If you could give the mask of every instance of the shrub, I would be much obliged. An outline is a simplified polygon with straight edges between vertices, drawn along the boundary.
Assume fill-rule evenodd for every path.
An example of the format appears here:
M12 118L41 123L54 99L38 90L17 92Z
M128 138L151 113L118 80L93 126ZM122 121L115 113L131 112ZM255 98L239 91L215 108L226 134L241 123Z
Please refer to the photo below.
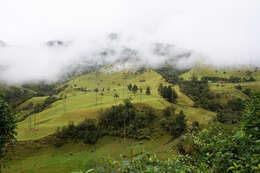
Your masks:
M165 120L162 120L161 123L162 127L166 129L166 130L170 132L171 136L176 137L180 136L182 133L186 128L186 123L185 116L182 110L181 110L179 114L176 115L175 113L175 109L172 107L168 107L163 110L163 114L165 118Z
M55 145L58 147L62 146L63 145L68 142L68 140L76 140L82 141L87 144L93 144L97 142L97 141L101 136L101 134L97 124L97 121L94 119L87 119L83 121L76 126L75 126L73 122L70 122L68 126L64 126L62 129L58 128L56 132L56 141Z

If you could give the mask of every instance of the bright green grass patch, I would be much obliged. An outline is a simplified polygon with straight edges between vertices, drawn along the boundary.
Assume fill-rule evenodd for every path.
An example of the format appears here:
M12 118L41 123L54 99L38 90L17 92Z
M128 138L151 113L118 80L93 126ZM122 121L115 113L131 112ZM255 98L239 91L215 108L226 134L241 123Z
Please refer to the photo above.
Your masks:
M47 97L48 96L44 96L40 97L34 97L28 100L17 107L18 109L22 109L27 106L29 105L27 104L33 103L34 105L39 104L43 104L45 100Z
M243 88L248 88L254 90L260 90L260 81L255 81L257 82L251 82L235 83L225 83L221 84L213 83L210 84L210 90L216 93L220 94L221 98L218 100L222 103L227 103L227 101L233 99L231 98L235 98L248 99L248 96L241 91L235 88L236 86L241 85L243 91Z
M248 78L252 76L253 77L257 80L260 80L260 70L255 71L255 69L246 67L235 68L237 67L231 68L218 68L210 66L196 66L189 71L179 76L186 80L190 80L192 76L195 76L199 78L199 79L204 76L214 77L229 78L232 76L243 78ZM246 72L249 71L253 73L249 76Z
M172 150L172 146L177 144L175 141L169 144L168 142L171 138L170 136L166 135L161 136L161 132L157 132L157 134L154 134L152 140L145 140L141 142L131 139L126 139L125 144L123 143L123 139L116 137L107 136L102 138L94 145L88 145L81 143L72 143L64 145L60 148L56 148L51 146L42 148L38 150L33 150L32 147L27 146L11 161L9 162L8 167L3 171L12 173L15 172L33 172L41 173L50 172L56 173L65 172L78 172L87 170L96 166L102 164L102 157L110 157L121 160L120 155L126 155L127 158L144 151L152 151L158 154L160 158L165 159L177 153ZM156 140L159 138L161 140Z

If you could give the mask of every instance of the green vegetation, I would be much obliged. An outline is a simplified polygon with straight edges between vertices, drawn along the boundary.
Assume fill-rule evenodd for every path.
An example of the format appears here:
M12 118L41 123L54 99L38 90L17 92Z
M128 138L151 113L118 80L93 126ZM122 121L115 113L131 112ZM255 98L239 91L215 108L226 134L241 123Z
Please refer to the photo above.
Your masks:
M231 131L225 125L216 123L211 125L205 130L200 130L182 137L178 149L184 154L174 158L169 158L166 160L161 160L154 154L145 152L139 153L137 157L134 157L128 160L116 161L109 159L104 161L104 166L97 169L97 172L109 172L113 171L126 172L132 171L133 172L149 172L153 173L160 172L232 172L254 172L256 173L260 171L260 150L259 146L260 136L260 106L260 92L259 94L254 95L248 103L243 115L243 119L240 124Z
M0 173L2 169L2 165L1 160L5 153L6 147L9 143L13 142L13 141L15 137L15 132L16 126L15 117L12 113L7 103L3 102L1 98L0 99Z
M21 87L15 86L3 86L1 87L0 88L0 95L12 108L16 108L17 106L21 104L27 100L31 98L35 95L35 92L31 90L25 89Z
M172 103L176 103L177 99L177 94L174 89L171 89L173 88L169 85L170 86L163 86L163 84L160 84L159 88L158 89L159 94L169 102Z
M171 136L175 137L175 138L180 136L186 129L187 125L186 124L185 116L182 110L181 110L179 114L176 114L175 112L175 108L171 106L164 109L163 112L164 119L161 120L161 126L166 129L166 130L170 132Z
M75 126L72 121L68 126L64 126L62 129L58 128L56 133L55 146L60 147L65 144L68 143L73 140L76 141L82 141L86 144L92 144L96 143L100 136L100 130L97 125L97 122L94 120L96 119L87 119L80 123L76 126Z
M197 79L201 79L203 77L212 77L223 78L227 79L231 77L231 76L236 77L243 79L250 79L250 76L258 81L260 80L260 72L259 68L240 67L219 68L210 66L196 66L189 70L189 71L182 74L179 76L185 80L190 80L192 76L195 76L199 78Z
M22 91L27 90L31 95L22 99L13 107L16 112L16 116L19 121L17 132L18 141L8 147L7 157L6 164L5 172L85 172L90 169L99 170L99 172L119 169L123 172L138 170L145 172L223 172L231 172L236 169L242 172L247 172L252 169L256 169L259 162L256 158L258 150L257 136L252 135L252 129L243 130L252 126L256 129L258 120L255 115L248 123L245 117L244 109L248 110L249 102L254 92L259 89L259 71L245 70L237 71L224 69L226 71L207 69L204 73L195 73L198 68L187 70L180 70L169 67L162 68L155 71L148 69L142 69L136 72L124 71L110 73L108 67L100 70L77 76L73 76L67 82L50 85L46 83L42 86L32 84L18 88ZM243 131L241 141L235 140L235 136ZM24 92L16 96L23 97ZM242 149L246 151L248 155L242 153ZM253 78L257 81L247 81ZM245 157L246 162L241 158ZM13 94L12 98L17 97Z
M155 114L155 110L151 107L146 105L133 105L130 100L126 99L128 100L124 100L124 105L121 104L117 106L113 106L105 111L101 112L99 124L100 128L103 132L101 133L106 134L113 136L126 137L127 137L139 139L149 139L151 135L152 131L152 125L151 125L156 116Z
M133 105L130 100L126 99L123 104L117 105L100 112L100 115L98 121L91 119L87 119L80 123L76 127L72 122L67 126L65 126L61 129L58 128L56 135L57 137L55 145L59 147L72 140L76 141L81 140L87 144L92 144L96 143L98 139L106 135L128 138L141 139L151 139L152 134L155 127L155 119L161 122L161 126L165 129L171 133L169 134L175 138L181 135L181 134L186 128L186 122L184 114L182 110L177 116L173 107L168 107L163 110L163 119L156 115L156 111L151 107L147 105L141 104ZM157 115L161 113L157 111Z

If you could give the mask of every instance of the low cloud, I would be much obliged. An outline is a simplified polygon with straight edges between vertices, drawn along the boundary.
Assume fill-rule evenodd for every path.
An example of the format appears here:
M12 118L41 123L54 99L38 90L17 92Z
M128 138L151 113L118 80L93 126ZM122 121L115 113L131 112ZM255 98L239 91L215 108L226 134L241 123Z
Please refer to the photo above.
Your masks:
M217 66L248 65L260 66L260 25L258 21L260 17L260 1L256 0L246 1L242 0L218 1L196 0L185 0L181 1L173 0L158 1L154 0L133 1L119 0L104 1L98 0L94 2L81 0L75 1L47 0L41 1L26 0L22 1L16 0L0 1L0 19L1 23L0 34L0 68L0 80L16 83L41 80L55 81L69 72L91 69L96 66L123 62L130 59L136 65L145 65L151 67L157 67L167 62L182 68L189 67L197 63L211 64Z

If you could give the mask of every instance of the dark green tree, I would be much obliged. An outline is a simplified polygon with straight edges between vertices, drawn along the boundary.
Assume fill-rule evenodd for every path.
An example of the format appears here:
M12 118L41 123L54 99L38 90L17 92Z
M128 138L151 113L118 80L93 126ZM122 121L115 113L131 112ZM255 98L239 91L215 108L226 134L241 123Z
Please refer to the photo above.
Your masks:
M137 92L138 88L135 84L132 89L132 91L135 95Z
M151 93L150 88L151 87L147 86L146 91L146 95L150 95Z
M167 101L172 103L176 103L177 98L177 94L174 89L173 90L171 86L166 87L168 86L166 86L160 85L158 89L159 92L161 96L167 100Z
M158 91L161 96L162 96L163 86L163 84L161 82L158 88Z
M119 96L116 92L114 95L114 101L118 99L119 97Z
M132 84L131 83L127 86L129 91L132 91Z
M1 98L0 100L0 158L4 156L5 152L6 145L11 142L15 139L15 134L16 125L15 116L11 111L7 103L5 103ZM1 162L0 164L0 173L1 171Z

